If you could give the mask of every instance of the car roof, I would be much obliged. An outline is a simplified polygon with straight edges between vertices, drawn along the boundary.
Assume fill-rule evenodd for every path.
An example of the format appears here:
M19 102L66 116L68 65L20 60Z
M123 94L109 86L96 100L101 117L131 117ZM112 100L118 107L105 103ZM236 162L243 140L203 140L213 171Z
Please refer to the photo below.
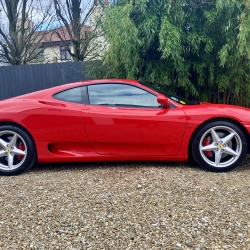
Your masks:
M89 85L103 83L122 83L134 85L140 87L153 93L158 94L157 92L141 84L136 80L124 79L100 79L96 80L87 80L71 83L61 85L43 90L38 91L23 95L8 99L12 101L22 99L41 99L49 97L58 92L72 88L84 85Z

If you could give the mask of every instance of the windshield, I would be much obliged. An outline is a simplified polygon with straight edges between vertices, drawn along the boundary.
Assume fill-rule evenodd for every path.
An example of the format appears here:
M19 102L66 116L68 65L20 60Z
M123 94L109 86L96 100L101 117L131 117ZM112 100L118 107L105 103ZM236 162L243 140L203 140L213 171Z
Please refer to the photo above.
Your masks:
M166 96L170 99L180 104L185 105L196 105L200 103L198 102L190 101L181 97L177 96L173 94L168 93L165 91L159 88L150 86L150 85L145 84L140 82L140 84L144 85L160 93L165 95Z

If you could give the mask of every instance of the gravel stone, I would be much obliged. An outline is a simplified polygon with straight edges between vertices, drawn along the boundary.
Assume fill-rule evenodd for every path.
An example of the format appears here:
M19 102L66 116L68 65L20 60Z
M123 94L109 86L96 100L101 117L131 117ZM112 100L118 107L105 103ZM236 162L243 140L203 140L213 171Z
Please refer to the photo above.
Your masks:
M182 249L192 250L207 249L249 249L250 243L250 198L250 166L249 157L234 171L227 173L213 173L205 171L193 164L148 162L126 163L86 163L38 164L29 171L21 175L9 177L0 176L0 249L6 250L11 249L25 250L29 249L42 250L58 249L62 250L103 249L169 249L173 250Z

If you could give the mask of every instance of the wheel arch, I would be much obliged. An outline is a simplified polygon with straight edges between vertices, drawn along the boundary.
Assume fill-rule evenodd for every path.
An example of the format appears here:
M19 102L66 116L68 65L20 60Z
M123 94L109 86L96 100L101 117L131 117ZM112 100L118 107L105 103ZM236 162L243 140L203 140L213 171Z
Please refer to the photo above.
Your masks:
M29 135L31 139L34 144L36 152L37 152L37 149L35 141L33 137L29 131L23 126L17 123L10 121L0 121L0 126L5 125L15 126L23 130Z
M213 118L205 121L198 126L193 133L190 139L188 147L188 158L191 159L192 159L192 152L191 147L193 140L193 138L199 129L207 124L211 122L218 121L226 121L231 122L238 126L242 131L245 135L247 139L248 143L248 148L247 152L250 153L250 136L246 128L238 121L237 120L225 117L220 117L218 118Z

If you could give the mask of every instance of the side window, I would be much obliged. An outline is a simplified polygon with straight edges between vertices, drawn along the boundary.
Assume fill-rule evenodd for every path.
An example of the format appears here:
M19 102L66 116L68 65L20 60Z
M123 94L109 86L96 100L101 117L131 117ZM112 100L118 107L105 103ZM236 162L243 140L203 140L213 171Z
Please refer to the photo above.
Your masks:
M125 84L97 84L95 85L89 85L88 88L89 98L90 104L97 105L106 105L119 106L152 107L158 107L161 105L157 101L157 97L154 95L140 88L133 86Z
M57 99L68 102L76 103L80 103L85 104L83 103L88 103L87 96L87 87L85 86L80 86L82 87L78 87L66 90L56 94L53 96L56 100Z

